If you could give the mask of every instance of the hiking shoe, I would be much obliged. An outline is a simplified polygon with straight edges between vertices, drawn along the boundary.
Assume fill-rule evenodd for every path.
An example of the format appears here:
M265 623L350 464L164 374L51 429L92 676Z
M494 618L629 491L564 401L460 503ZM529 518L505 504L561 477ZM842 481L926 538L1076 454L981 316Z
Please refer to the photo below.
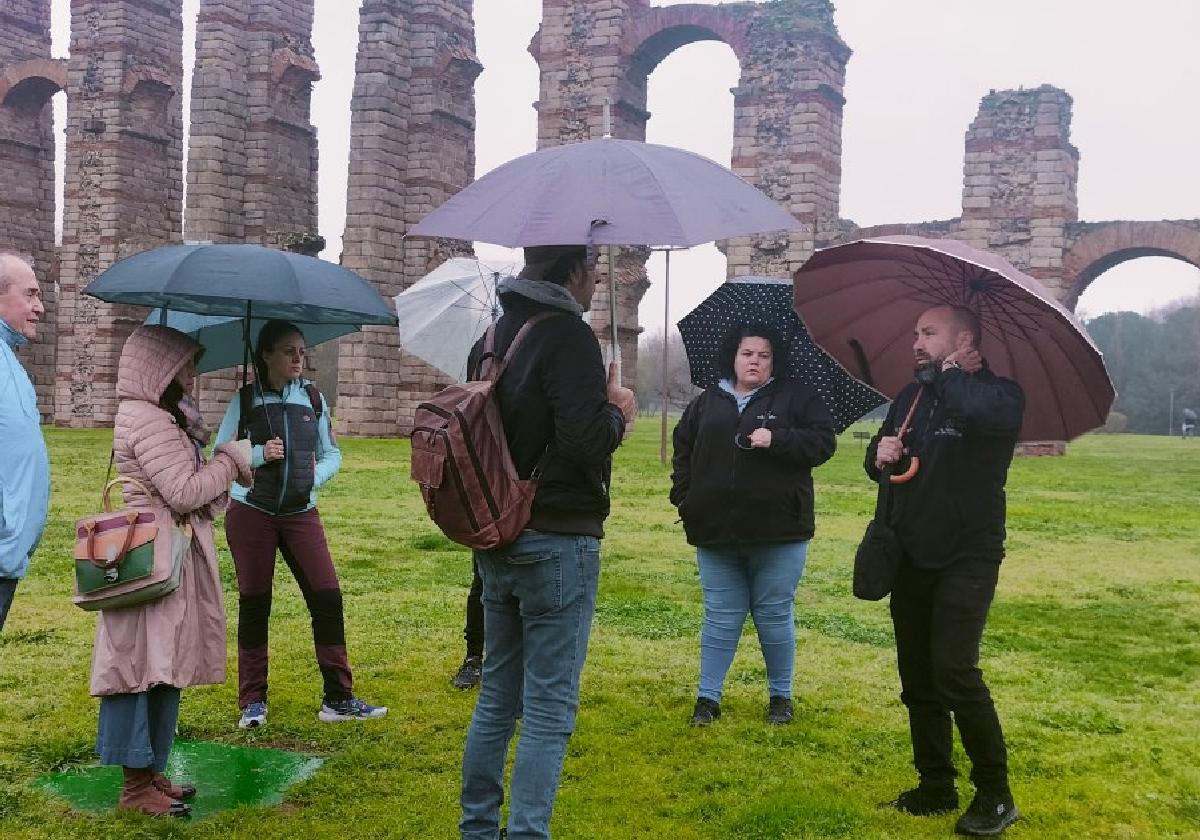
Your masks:
M1005 792L1001 794L978 791L970 805L956 823L955 828L956 833L971 836L995 836L1000 834L1010 825L1019 819L1020 814L1015 805L1011 793Z
M790 724L793 720L793 704L791 699L781 696L771 696L769 702L766 719L769 724L778 725L783 725Z
M384 707L373 706L355 697L344 700L323 702L318 717L321 722L331 722L372 719L381 717L387 714L388 709Z
M242 709L238 727L242 730L256 728L265 724L267 713L266 702L252 702Z
M959 799L952 782L941 785L919 784L916 788L902 792L898 797L885 805L905 813L920 816L942 814L957 810L959 806Z
M708 726L720 717L721 712L719 703L708 698L703 697L699 697L696 701L690 722L692 726L697 727Z
M481 680L482 672L482 656L474 655L468 655L464 659L460 667L451 680L454 687L464 691L478 686Z

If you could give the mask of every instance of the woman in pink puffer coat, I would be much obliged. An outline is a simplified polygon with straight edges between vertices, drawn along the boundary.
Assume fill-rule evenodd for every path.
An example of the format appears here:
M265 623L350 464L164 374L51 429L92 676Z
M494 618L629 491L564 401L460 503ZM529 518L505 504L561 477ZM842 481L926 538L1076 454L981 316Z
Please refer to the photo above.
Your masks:
M182 687L225 682L227 653L224 604L213 534L213 519L227 506L230 483L252 481L249 440L233 441L220 445L206 464L202 450L209 436L190 397L200 345L181 332L163 326L143 326L134 331L125 344L118 366L117 391L120 402L114 424L114 449L118 475L136 480L149 494L131 482L123 486L127 506L169 508L179 524L190 523L194 532L178 590L162 598L140 606L101 611L98 617L89 692L101 698L97 748L103 764L120 764L124 769L124 785L118 807L156 815L184 816L190 809L181 800L196 794L194 786L174 784L163 774L174 738Z

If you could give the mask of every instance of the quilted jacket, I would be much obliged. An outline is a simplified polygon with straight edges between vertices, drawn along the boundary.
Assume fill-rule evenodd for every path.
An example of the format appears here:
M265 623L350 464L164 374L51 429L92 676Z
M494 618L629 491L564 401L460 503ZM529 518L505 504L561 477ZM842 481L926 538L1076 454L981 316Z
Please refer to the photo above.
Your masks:
M117 390L120 401L114 425L114 451L118 475L138 481L147 492L130 483L123 487L128 506L170 508L178 523L190 522L194 531L180 586L174 593L145 605L99 612L90 681L91 695L143 692L156 685L187 686L225 682L226 674L226 624L211 520L226 507L231 481L252 482L249 441L228 442L217 447L211 461L205 462L201 448L159 403L162 392L200 347L193 339L175 330L155 325L139 327L126 342L118 365Z

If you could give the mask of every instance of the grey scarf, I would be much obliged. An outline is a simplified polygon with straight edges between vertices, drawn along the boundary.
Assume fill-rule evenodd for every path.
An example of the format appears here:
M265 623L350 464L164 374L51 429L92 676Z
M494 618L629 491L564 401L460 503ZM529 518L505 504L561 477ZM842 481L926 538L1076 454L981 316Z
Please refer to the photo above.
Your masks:
M537 302L557 308L582 317L584 309L563 286L543 280L533 280L521 277L505 277L497 287L498 293L512 292Z

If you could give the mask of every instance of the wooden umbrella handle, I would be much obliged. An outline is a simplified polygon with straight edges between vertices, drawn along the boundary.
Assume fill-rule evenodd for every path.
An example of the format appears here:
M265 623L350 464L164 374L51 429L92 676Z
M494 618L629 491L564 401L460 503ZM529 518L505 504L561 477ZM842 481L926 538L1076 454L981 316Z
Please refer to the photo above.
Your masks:
M901 484L909 481L919 472L920 460L918 456L912 455L907 469L902 473L890 475L889 480L891 484ZM909 429L914 414L924 389L919 389L896 436L902 439Z

